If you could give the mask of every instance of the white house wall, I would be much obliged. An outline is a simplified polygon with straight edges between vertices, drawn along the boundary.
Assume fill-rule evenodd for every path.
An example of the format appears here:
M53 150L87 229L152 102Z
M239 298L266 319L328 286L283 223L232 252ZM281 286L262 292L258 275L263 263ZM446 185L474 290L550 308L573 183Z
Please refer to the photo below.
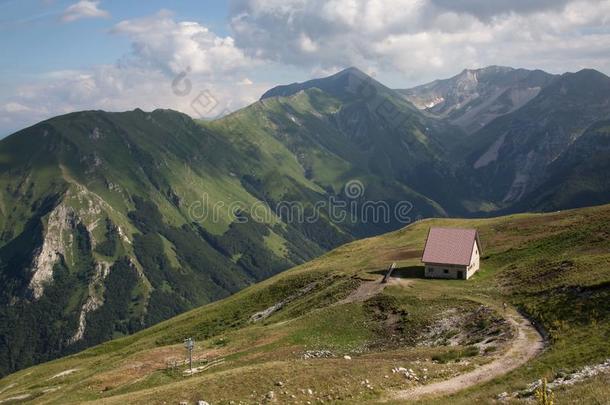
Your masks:
M480 253L478 247L478 245L475 241L468 271L468 278L470 278L475 272L479 270L480 266Z
M451 265L441 264L426 264L425 269L425 277L429 278L450 279L458 279L458 272L461 271L465 275L467 268L466 266Z

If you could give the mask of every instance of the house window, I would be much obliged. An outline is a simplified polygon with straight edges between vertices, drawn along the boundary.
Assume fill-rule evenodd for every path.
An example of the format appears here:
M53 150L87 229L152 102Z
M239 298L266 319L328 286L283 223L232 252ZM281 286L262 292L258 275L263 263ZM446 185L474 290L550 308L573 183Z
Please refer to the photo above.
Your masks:
M449 269L444 269L444 273L447 274L449 273Z

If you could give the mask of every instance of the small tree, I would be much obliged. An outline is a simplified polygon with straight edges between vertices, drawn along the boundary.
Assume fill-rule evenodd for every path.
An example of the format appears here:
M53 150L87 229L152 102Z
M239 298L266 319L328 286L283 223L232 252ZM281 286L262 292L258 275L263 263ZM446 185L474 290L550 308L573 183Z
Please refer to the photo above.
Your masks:
M535 395L538 405L554 405L554 394L547 386L547 381L545 377L541 384L536 388Z

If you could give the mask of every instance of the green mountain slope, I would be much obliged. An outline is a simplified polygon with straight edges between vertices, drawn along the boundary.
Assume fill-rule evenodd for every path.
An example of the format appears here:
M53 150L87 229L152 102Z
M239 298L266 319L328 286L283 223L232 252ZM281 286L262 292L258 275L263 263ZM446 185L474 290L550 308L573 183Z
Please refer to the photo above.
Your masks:
M0 143L0 182L2 186L0 236L1 319L7 330L1 349L2 373L140 329L193 307L225 296L350 239L351 235L322 220L307 229L298 229L271 212L258 221L249 220L249 208L263 203L243 179L262 177L282 171L275 185L281 192L274 197L283 199L289 186L310 197L323 195L324 191L306 179L298 162L288 156L286 161L278 160L277 154L261 155L252 146L251 152L261 164L253 165L223 136L210 132L184 115L170 111L144 112L137 110L126 113L82 112L55 118L15 134ZM262 189L271 194L275 191L269 186Z
M577 73L567 73L558 78L542 90L538 96L516 111L498 118L473 135L466 146L468 165L475 169L474 176L478 179L479 188L475 189L478 194L496 202L501 207L518 206L529 198L535 199L538 188L548 177L552 177L553 163L569 150L574 143L592 124L610 118L610 78L599 72L592 70L583 70ZM593 158L596 153L596 148L589 148L589 157Z
M356 69L350 68L328 78L303 83L295 92L281 91L282 96L272 96L277 90L271 90L258 102L219 120L201 123L211 131L221 134L239 149L250 165L258 166L257 158L248 154L248 149L255 145L269 155L270 161L279 159L297 166L308 182L315 185L326 198L349 199L344 186L356 179L363 186L357 198L350 198L361 214L364 210L361 205L367 202L385 202L393 213L400 203L408 203L408 218L445 214L452 205L460 206L453 197L448 205L439 199L452 187L453 168L447 165L443 155L444 151L438 139L446 127L441 124L430 123L411 106L391 91ZM334 221L336 226L351 235L366 236L396 228L401 225L394 214L387 220L374 221L362 215L357 220ZM284 169L279 166L270 169L267 176L248 179L253 187L273 190L279 180L276 174ZM427 176L446 179L446 190L433 189L420 167L427 164ZM306 198L314 205L320 196L305 196L298 183L284 194L294 193L296 199ZM262 198L272 206L277 205L277 195L264 192ZM322 214L330 214L326 208Z
M540 211L578 207L608 202L608 186L603 176L597 174L605 169L606 156L604 138L593 134L610 116L609 104L610 78L600 72L590 69L562 75L551 75L541 71L492 66L481 69L465 70L455 77L436 81L410 89L396 91L429 116L458 126L466 132L445 140L447 158L461 163L455 175L469 195L478 197L472 202L462 196L462 205L469 211L464 215L489 215L489 212L506 213L536 210Z
M419 165L439 166L438 177L444 176L441 147L427 131L419 113L390 91L369 97L330 94L313 88L292 96L267 99L215 122L196 122L185 115L170 111L111 113L88 111L54 118L12 135L0 143L0 186L6 191L0 200L0 275L2 281L0 318L8 327L0 353L2 374L132 332L204 303L216 300L355 238L393 230L417 218L447 214L440 204L416 190L426 183L418 172ZM390 118L378 113L379 103L393 109ZM344 186L352 182L356 188L354 196ZM392 126L395 116L401 116L401 127ZM354 71L346 71L343 77L353 81Z
M351 243L218 302L201 307L129 337L109 342L72 356L24 370L0 380L0 400L19 398L37 403L77 403L102 400L106 403L155 403L205 400L215 403L276 401L280 403L324 400L332 402L360 403L391 399L405 390L440 382L511 356L511 342L520 338L507 320L516 317L513 307L530 316L546 334L546 350L513 371L501 370L497 378L458 392L450 397L429 398L423 403L492 403L501 392L517 393L542 376L551 379L606 360L610 354L609 340L610 248L609 241L610 205L543 215L519 215L480 220L427 220L382 236ZM483 244L482 268L468 281L422 279L419 259L429 226L477 227ZM608 373L554 390L558 403L593 403L608 396ZM187 337L195 338L194 364L198 373L187 376L182 340ZM398 269L386 289L379 282L390 262L397 261ZM399 367L411 369L417 380L391 370Z
M395 91L388 88L355 68L349 68L327 78L278 87L268 91L257 104L272 124L270 131L292 150L297 150L311 170L311 175L318 176L325 186L338 182L336 178L329 178L324 169L316 169L315 165L324 166L326 161L339 166L341 178L352 176L370 176L373 184L397 182L400 188L406 187L435 201L448 212L465 212L468 199L478 200L463 187L464 180L456 175L462 165L462 161L450 158L450 145L461 138L462 131L458 128L425 116ZM417 199L413 204L424 209L426 204ZM381 199L387 199L387 190L382 190ZM409 199L414 193L408 192Z
M274 88L252 105L215 121L197 121L171 110L116 112L88 111L52 118L0 141L0 319L6 333L0 336L0 375L136 331L200 305L216 300L352 240L391 231L423 217L468 216L504 211L551 210L609 202L608 185L604 175L607 164L608 77L596 71L584 71L552 79L539 72L494 68L477 72L474 88L457 79L436 83L455 99L444 113L421 112L399 92L390 89L353 67L326 78ZM485 118L503 98L497 93L535 85L544 88L529 101L513 98L501 115L474 134L468 134L457 120L481 101Z

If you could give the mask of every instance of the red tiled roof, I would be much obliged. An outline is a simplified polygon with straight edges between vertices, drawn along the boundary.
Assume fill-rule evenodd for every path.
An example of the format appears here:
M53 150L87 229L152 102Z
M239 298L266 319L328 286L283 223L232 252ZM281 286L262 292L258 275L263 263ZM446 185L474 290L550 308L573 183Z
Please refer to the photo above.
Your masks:
M466 265L470 264L474 243L477 242L480 252L480 244L478 241L478 235L476 229L440 228L430 228L424 251L422 262L429 263L447 264Z

